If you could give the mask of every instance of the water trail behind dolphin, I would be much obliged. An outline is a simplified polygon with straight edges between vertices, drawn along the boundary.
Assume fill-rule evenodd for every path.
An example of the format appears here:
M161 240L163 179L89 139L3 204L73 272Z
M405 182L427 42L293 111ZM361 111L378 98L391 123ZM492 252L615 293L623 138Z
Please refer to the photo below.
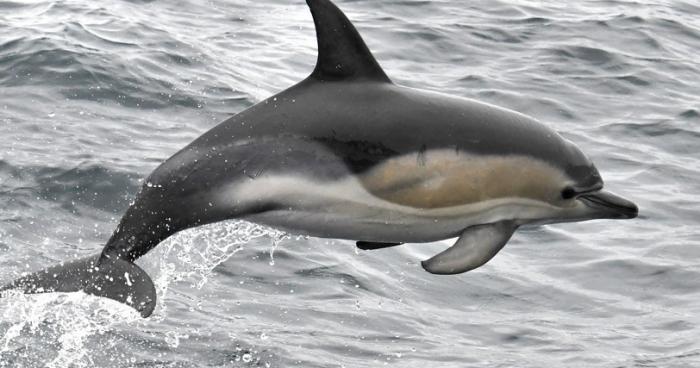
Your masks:
M169 291L178 281L200 289L205 285L214 269L233 255L242 250L245 244L266 244L272 247L288 235L280 231L244 221L228 221L181 232L167 240L159 247L138 262L153 277L158 299L162 301L151 319L145 320L133 309L123 304L107 299L79 293L23 294L17 291L6 291L0 301L2 308L2 322L11 324L0 338L0 367L22 366L68 367L91 367L100 365L87 348L89 340L114 330L119 325L141 326L160 323L167 315L167 297ZM164 340L171 341L171 336L165 333Z

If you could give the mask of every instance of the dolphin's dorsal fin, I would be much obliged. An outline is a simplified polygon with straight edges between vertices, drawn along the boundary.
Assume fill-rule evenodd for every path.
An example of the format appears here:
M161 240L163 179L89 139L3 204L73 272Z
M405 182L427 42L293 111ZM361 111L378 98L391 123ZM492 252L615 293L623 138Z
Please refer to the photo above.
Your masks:
M391 82L378 63L355 28L342 11L328 0L307 0L315 23L318 45L318 54L317 65L310 77L321 81L364 80L371 80L381 82Z

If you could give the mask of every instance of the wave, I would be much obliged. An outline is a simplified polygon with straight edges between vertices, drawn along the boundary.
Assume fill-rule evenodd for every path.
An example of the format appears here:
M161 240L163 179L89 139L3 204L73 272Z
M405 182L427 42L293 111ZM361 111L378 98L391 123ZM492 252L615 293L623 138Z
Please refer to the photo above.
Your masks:
M398 83L481 99L550 121L594 159L612 191L620 191L639 202L642 213L636 221L604 221L546 226L519 232L503 251L482 269L450 278L425 274L418 263L448 244L409 244L389 250L356 253L354 242L295 238L231 221L179 233L139 261L159 284L159 308L153 319L143 321L112 304L82 295L18 297L0 307L0 367L107 367L116 366L166 367L395 365L404 367L519 362L526 366L692 365L698 358L696 311L698 268L692 261L698 255L697 224L700 187L697 62L700 33L696 20L700 7L689 0L669 2L607 0L592 2L415 0L369 1L335 0L353 18L383 66ZM74 257L98 252L153 166L230 113L236 112L308 75L316 56L311 19L303 1L212 0L204 6L198 1L26 2L0 0L0 263L5 277ZM656 337L641 343L640 335Z
M31 31L13 32L12 38L0 39L0 68L12 72L0 74L0 85L7 87L18 87L49 88L60 98L116 104L125 107L140 109L162 109L176 107L192 109L202 108L206 104L248 107L253 103L251 96L216 80L201 60L201 50L172 38L165 32L156 36L157 47L140 42L143 35L124 29L111 36L106 36L79 22L69 22L63 28L52 33L35 35Z
M0 200L6 203L10 202L39 200L48 201L59 205L64 209L73 212L77 211L77 206L84 206L112 213L122 213L128 206L130 201L140 186L141 179L139 174L132 172L126 172L93 164L81 165L71 168L46 167L36 166L15 166L5 161L0 160Z

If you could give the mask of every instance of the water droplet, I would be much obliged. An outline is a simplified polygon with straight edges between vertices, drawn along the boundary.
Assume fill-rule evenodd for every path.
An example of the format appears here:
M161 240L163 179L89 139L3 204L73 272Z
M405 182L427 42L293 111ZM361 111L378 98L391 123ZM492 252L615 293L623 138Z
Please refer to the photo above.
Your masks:
M165 339L164 339L167 345L172 348L177 348L179 345L179 337L176 332L172 331L170 331L165 334Z
M274 257L274 253L277 247L277 241L273 239L272 245L269 252L270 258L269 264L270 266L274 266L275 264Z

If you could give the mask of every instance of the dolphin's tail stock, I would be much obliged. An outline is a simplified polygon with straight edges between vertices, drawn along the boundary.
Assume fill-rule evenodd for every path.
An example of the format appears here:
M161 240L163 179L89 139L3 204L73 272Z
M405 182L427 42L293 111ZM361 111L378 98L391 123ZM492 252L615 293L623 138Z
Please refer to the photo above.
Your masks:
M15 289L22 291L28 294L55 292L71 292L82 291L88 294L109 298L128 305L137 310L144 318L151 315L156 305L156 293L154 285L150 277L143 270L133 263L122 259L102 257L98 255L62 264L31 274L22 277L9 284L0 287L0 292Z

